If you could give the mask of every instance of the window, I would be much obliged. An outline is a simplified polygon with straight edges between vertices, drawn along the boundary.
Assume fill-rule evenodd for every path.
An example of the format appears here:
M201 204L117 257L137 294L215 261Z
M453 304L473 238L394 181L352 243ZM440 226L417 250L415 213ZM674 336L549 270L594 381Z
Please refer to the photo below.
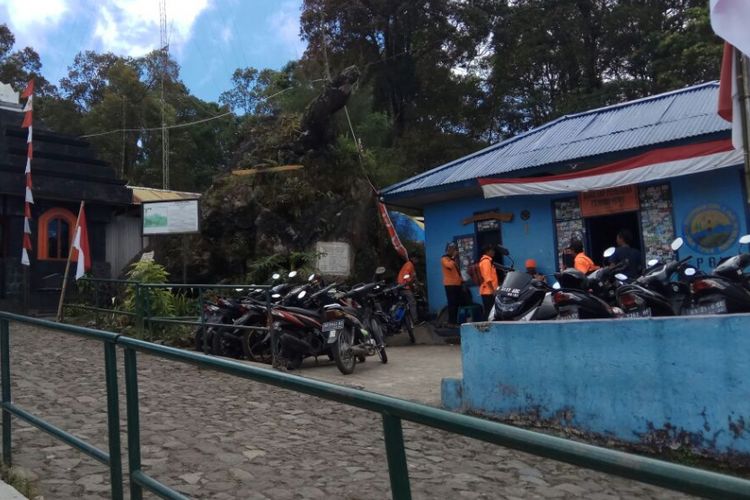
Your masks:
M74 214L68 210L63 208L55 208L47 211L40 217L39 221L38 244L38 258L41 260L67 260L73 236L72 232L76 222L76 218Z

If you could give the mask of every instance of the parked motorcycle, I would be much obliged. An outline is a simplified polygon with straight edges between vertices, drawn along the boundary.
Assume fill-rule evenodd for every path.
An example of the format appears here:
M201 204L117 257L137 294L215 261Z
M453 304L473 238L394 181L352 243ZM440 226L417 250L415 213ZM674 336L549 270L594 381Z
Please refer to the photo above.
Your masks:
M401 293L406 285L402 284L384 288L376 295L374 303L375 309L374 313L380 321L383 328L383 332L385 337L391 336L399 334L405 330L409 337L411 344L415 343L414 328L415 320L412 316L408 302L405 296ZM410 275L406 274L404 278L408 279Z
M612 307L606 302L589 291L590 287L589 282L585 274L573 268L569 268L556 275L561 289L555 292L552 297L553 302L558 314L558 320L614 318L622 314L621 309Z

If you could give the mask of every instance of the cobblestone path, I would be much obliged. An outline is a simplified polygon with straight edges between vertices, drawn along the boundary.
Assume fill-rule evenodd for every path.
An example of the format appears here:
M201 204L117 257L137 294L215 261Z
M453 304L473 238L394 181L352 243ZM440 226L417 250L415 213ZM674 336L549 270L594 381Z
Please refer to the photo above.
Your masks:
M192 497L223 499L389 499L389 484L379 415L189 366L139 355L142 455L146 473ZM594 500L625 498L682 498L676 494L661 489L513 451L423 427L403 423L414 499L588 498ZM103 349L100 343L23 326L11 325L11 350L14 402L28 410L106 450L106 407L103 372ZM14 418L14 463L34 472L45 499L108 498L109 489L107 468ZM118 349L118 366L122 378L122 351ZM122 440L126 447L124 420Z

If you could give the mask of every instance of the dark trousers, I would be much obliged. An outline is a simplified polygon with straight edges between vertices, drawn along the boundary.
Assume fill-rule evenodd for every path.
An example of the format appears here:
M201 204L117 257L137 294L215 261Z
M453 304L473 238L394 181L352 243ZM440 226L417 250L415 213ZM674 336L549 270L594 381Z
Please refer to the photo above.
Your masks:
M450 286L446 285L445 287L447 302L449 320L447 321L451 324L457 324L457 318L458 310L461 300L461 285Z
M484 319L488 321L490 312L494 304L494 295L490 294L491 295L481 295L482 299L484 312Z

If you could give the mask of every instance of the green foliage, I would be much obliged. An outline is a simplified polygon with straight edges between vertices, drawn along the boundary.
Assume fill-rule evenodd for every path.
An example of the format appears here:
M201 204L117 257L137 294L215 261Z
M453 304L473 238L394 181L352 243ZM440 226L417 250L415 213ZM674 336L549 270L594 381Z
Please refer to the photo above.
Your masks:
M126 310L132 312L143 311L149 316L170 316L174 315L175 308L171 291L164 288L146 288L140 287L140 298L137 294L138 287L127 287L124 305ZM153 261L140 261L132 265L127 275L128 279L141 283L162 284L167 282L168 274L163 266Z
M0 479L17 490L22 495L28 499L32 499L40 498L37 486L34 481L31 480L27 474L17 467L12 467L2 463L0 466Z

